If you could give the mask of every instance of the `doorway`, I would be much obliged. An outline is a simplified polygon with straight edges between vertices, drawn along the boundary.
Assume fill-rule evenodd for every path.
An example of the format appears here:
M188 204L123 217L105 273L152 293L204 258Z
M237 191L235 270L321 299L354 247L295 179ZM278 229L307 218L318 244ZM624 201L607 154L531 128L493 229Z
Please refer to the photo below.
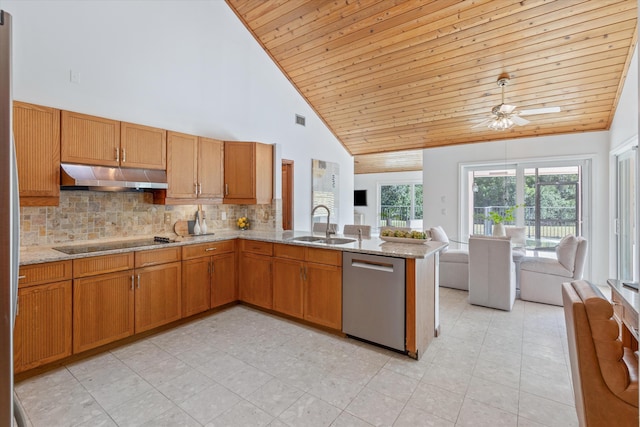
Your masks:
M294 162L291 160L282 159L282 226L283 230L293 230L293 190L294 168Z

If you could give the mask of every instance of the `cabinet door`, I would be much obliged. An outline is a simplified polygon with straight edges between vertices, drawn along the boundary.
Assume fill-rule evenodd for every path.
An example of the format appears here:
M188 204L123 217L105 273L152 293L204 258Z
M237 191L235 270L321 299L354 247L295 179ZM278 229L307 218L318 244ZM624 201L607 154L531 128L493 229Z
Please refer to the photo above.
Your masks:
M224 147L224 163L225 199L255 199L256 195L255 186L256 179L255 172L255 143L249 142L225 142Z
M182 289L182 317L187 317L210 309L211 293L211 257L204 257L183 262Z
M104 118L66 111L61 112L61 127L62 131L61 146L61 162L108 166L119 166L120 152L120 122Z
M20 372L72 355L72 281L66 281L30 287L19 290L19 308L14 329L14 359L15 373Z
M74 354L83 351L127 337L134 333L134 280L133 271L124 271L79 279L75 279L73 285L73 346Z
M198 137L169 131L167 134L167 174L168 184L167 197L172 198L178 198L195 199L197 196L196 192L197 180Z
M221 255L217 255L213 257L213 276L211 288L211 307L217 307L238 300L236 273L235 253L228 253Z
M60 177L60 111L56 109L13 101L13 125L19 186L20 204L24 206L34 206L59 205Z
M239 286L240 290L240 299L245 302L266 308L272 309L273 303L272 280L271 269L271 257L257 255L244 252L241 257L239 270L240 274Z
M273 258L273 307L276 311L296 317L303 318L303 298L304 266L304 262L289 259Z
M181 262L175 262L169 264L165 264L147 267L136 270L135 313L135 334L172 322L181 318Z
M304 312L304 318L308 321L335 329L341 330L342 326L342 267L310 263L307 263L306 270L306 275L307 281L305 285Z
M199 192L198 197L203 198L223 198L223 183L224 177L223 173L224 165L224 142L214 139L199 137L199 144L198 173Z
M122 167L154 169L166 170L166 131L163 129L123 122L121 124L121 152L120 159Z

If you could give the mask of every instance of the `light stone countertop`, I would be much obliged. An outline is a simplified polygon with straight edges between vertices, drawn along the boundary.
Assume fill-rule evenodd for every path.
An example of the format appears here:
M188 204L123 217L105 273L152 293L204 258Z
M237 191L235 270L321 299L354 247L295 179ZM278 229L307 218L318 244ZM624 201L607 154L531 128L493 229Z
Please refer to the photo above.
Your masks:
M96 256L185 245L226 240L238 238L319 248L376 255L419 259L429 257L445 248L446 244L431 241L423 244L410 244L386 242L376 237L351 243L334 245L289 240L296 237L311 235L313 233L302 231L261 231L257 230L235 231L226 230L217 232L212 235L182 237L175 235L162 235L177 240L171 243L95 252L73 255L69 255L52 248L56 247L108 243L119 241L152 239L154 236L137 236L129 238L120 238L75 242L68 242L50 246L39 246L21 247L20 252L20 265L25 265L74 259ZM318 237L324 237L323 233L314 233ZM340 235L331 237L346 237Z

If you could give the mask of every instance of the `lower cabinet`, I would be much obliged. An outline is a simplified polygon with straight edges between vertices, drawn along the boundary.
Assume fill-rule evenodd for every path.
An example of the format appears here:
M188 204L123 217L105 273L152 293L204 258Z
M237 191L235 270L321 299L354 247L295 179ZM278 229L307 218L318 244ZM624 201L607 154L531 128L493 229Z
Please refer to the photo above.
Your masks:
M181 318L181 248L165 248L153 250L130 253L92 257L74 260L74 275L85 276L75 278L73 285L73 351L76 353L100 346L171 322ZM122 270L103 274L111 270Z
M246 240L240 239L240 255L239 276L240 300L254 305L269 309L273 308L272 265L273 243Z
M136 269L135 310L135 334L181 319L181 261L171 263L152 266Z
M186 317L238 300L237 293L235 241L221 241L194 245L184 246L182 250L183 265L182 282L182 317Z
M14 371L17 373L64 358L72 354L72 284L71 280L51 283L23 288L18 291L19 305L14 330Z
M273 272L273 309L279 312L307 320L312 323L340 330L342 326L342 270L341 265L342 253L338 251L289 245L274 244Z

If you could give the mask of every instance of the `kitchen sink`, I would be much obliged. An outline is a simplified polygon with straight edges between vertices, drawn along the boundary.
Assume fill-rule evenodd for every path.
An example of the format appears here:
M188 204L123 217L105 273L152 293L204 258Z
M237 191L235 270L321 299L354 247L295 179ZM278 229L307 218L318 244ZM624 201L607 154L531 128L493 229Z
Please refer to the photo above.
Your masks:
M325 239L321 237L311 236L301 236L299 237L295 237L288 240L294 241L311 242L317 242L321 240L325 240Z
M324 243L328 244L337 245L351 243L356 241L356 239L344 238L339 238L335 237L337 238L329 238L325 239L317 240L318 243Z

